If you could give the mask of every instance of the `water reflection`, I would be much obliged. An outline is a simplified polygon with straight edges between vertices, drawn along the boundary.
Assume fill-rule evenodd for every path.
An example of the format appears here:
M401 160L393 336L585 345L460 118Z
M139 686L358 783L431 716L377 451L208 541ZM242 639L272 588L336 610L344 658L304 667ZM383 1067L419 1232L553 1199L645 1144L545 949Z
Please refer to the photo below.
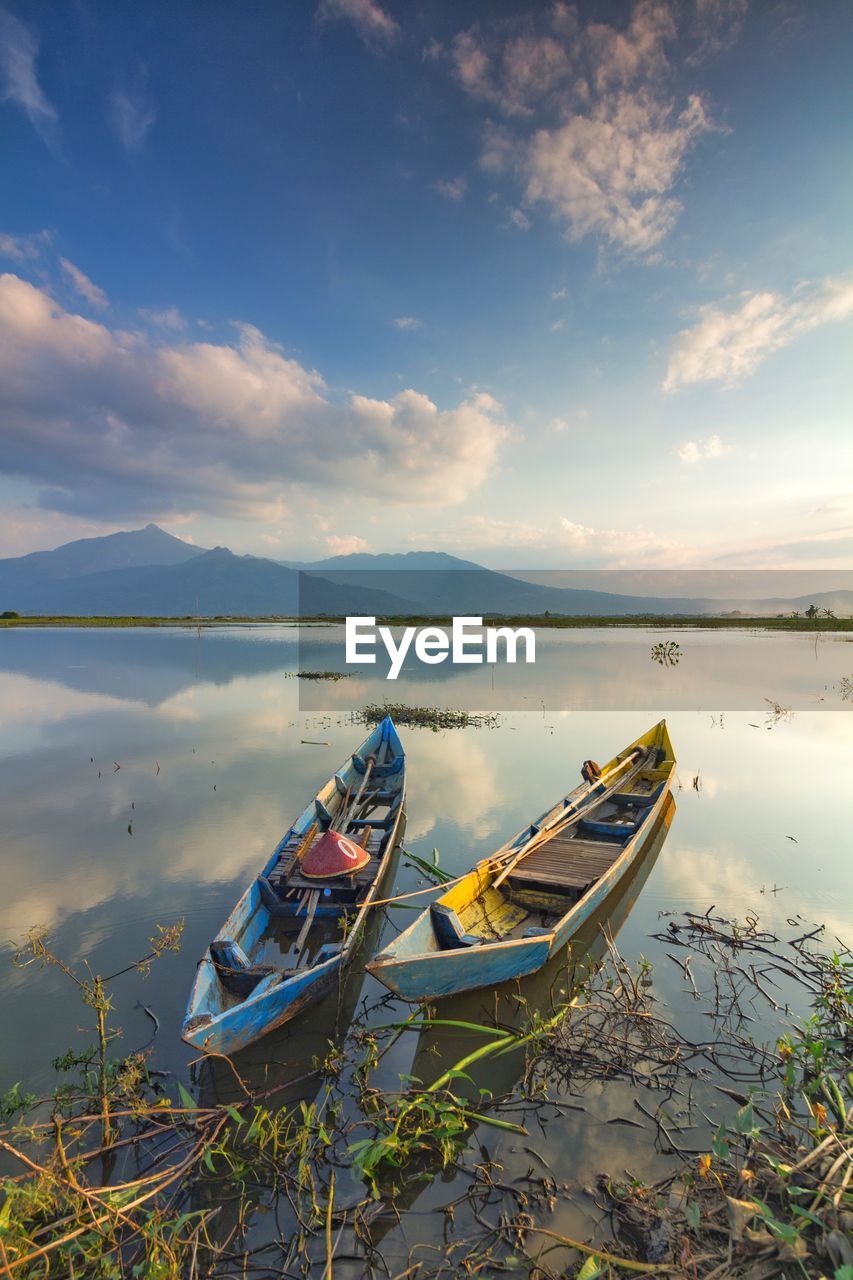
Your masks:
M848 634L675 629L662 640L659 630L632 627L567 630L540 629L536 636L536 665L423 665L410 655L397 681L387 681L388 656L380 644L375 666L346 667L342 626L264 624L216 628L98 629L9 629L0 633L0 675L24 676L72 690L157 707L190 691L299 670L348 670L352 678L335 683L304 682L299 686L300 710L334 712L360 701L392 699L431 705L439 691L457 705L485 710L628 709L659 711L680 708L742 709L764 707L767 697L793 709L844 708L844 681L852 676L853 650ZM677 643L681 655L677 666L649 662L652 647ZM6 696L13 696L13 684L5 684Z
M203 1107L240 1101L248 1091L260 1094L274 1089L277 1103L284 1104L313 1099L319 1086L319 1070L333 1051L347 1036L360 1002L366 978L365 963L375 952L386 919L380 909L368 917L368 924L347 968L341 972L338 985L314 1004L307 1016L293 1019L226 1059L218 1055L202 1056L194 1065L192 1075L198 1086L199 1102ZM403 818L401 838L389 862L387 884L393 884L405 836L405 822Z
M239 1102L249 1090L265 1094L276 1105L313 1107L319 1124L330 1106L345 1108L338 1122L349 1123L357 1135L360 1116L354 1069L365 1053L358 1031L405 1017L407 1009L386 996L373 1003L368 992L375 988L362 967L375 946L384 923L378 915L350 972L339 988L312 1009L311 1017L286 1026L228 1060L209 1056L195 1066L200 1106ZM428 1085L484 1044L483 1035L442 1024L459 1020L524 1032L536 1015L547 1015L569 998L572 990L599 963L605 951L605 930L615 938L627 919L653 869L674 817L675 805L670 797L633 871L569 945L537 974L486 993L481 991L436 1002L432 1010L435 1021L416 1035L402 1035L388 1053L387 1040L379 1040L385 1059L371 1085L395 1090L400 1065L406 1065L405 1075ZM408 1218L435 1184L436 1193L446 1199L459 1175L454 1169L443 1171L433 1158L409 1161L403 1170L384 1179L385 1197L369 1213L370 1244L387 1258L402 1259L415 1237L435 1238L441 1220L437 1218L427 1227L407 1228ZM293 1225L287 1203L277 1203L273 1185L255 1184L223 1201L221 1185L215 1183L207 1194L203 1187L192 1207L209 1207L212 1195L219 1208L215 1225L216 1240L235 1239L241 1248L271 1247L278 1233L286 1238ZM512 1092L526 1071L524 1047L465 1067L467 1075L454 1081L454 1091L483 1106L483 1093L496 1097ZM570 1139L575 1150L583 1146L590 1161L603 1159L602 1135L606 1133L611 1156L615 1142L595 1115L577 1113L560 1143ZM338 1170L338 1188L349 1202L360 1200L365 1190L344 1170ZM343 1244L340 1274L357 1276L360 1264L346 1264L345 1255L360 1251ZM489 1143L492 1131L479 1125L473 1145ZM491 1151L491 1157L511 1161L514 1153ZM342 1045L344 1057L334 1066L329 1058Z
M56 683L68 688L156 706L198 683L229 684L235 680L294 668L297 656L297 628L283 625L276 627L253 626L206 629L200 633L191 628L79 628L7 629L0 634L0 670Z
M454 1094L482 1107L484 1097L497 1099L514 1091L524 1076L528 1053L525 1045L481 1058L475 1056L488 1042L490 1036L472 1028L481 1027L524 1034L538 1017L546 1017L571 999L573 992L599 964L607 951L607 938L617 939L656 863L675 815L675 802L670 796L636 866L567 946L536 973L490 990L478 990L435 1001L430 1010L432 1021L421 1029L409 1071L417 1086L428 1088L448 1073L459 1071L451 1083ZM398 1228L398 1212L412 1208L440 1172L432 1161L425 1160L415 1167L410 1164L388 1182L387 1213L380 1212L371 1223L371 1236L375 1245L388 1231ZM571 1117L560 1140L561 1148L576 1151L581 1140L589 1147L589 1116ZM479 1138L485 1142L488 1131L481 1129ZM595 1152L600 1165L602 1151Z
M539 629L536 633L536 664L453 665L447 661L433 666L421 664L413 654L408 656L396 681L385 679L390 668L386 650L378 645L375 665L345 668L343 628L300 629L299 669L356 670L369 698L434 706L440 694L444 703L484 711L579 709L590 710L649 710L656 716L665 710L705 708L715 711L764 707L767 697L793 709L843 708L842 682L853 664L850 637L845 633L824 634L671 628L664 642L678 643L679 662L659 664L650 661L651 648L662 643L660 630L643 628ZM347 703L346 683L309 682L299 692L304 710L334 709ZM398 641L402 629L393 629Z
M0 633L0 940L19 936L31 924L51 924L56 950L112 972L139 953L157 921L187 920L183 952L165 959L148 982L130 974L116 989L117 1018L127 1051L150 1040L151 1024L137 1003L153 1007L161 1023L155 1046L158 1066L185 1075L189 1055L177 1036L197 957L289 822L363 733L352 722L352 710L389 690L384 680L366 676L325 687L336 709L312 712L299 709L294 634L273 628L207 633L160 631L7 631ZM824 636L816 653L811 636L711 635L707 659L730 673L748 653L752 683L717 684L719 699L704 712L692 704L667 716L679 763L678 816L619 939L626 956L651 955L658 910L674 907L739 915L755 911L771 926L796 915L828 922L831 932L851 937L850 840L833 797L846 795L853 761L853 723L833 681L853 666L851 644ZM647 683L651 711L620 704L620 675L679 680L698 666L704 641L690 631L679 638L686 655L675 672L658 672L643 633L550 633L535 668L514 668L519 706L496 730L404 731L410 773L408 847L427 860L437 846L445 870L459 873L492 849L496 836L517 830L566 787L584 758L608 758L667 708ZM49 1082L49 1060L80 1040L81 1016L56 974L14 970L0 955L0 1019L9 1030L0 1047L0 1092L18 1079L37 1089ZM429 681L408 673L393 690L401 700L488 709L491 672L434 668ZM764 696L790 703L798 688L814 708L767 728ZM684 979L665 958L656 974L663 997L677 1001ZM613 711L555 711L554 686L571 689L580 706L613 704ZM316 1051L285 1040L262 1050L282 1066ZM410 1071L414 1045L402 1041L388 1057L389 1072ZM402 857L396 875L397 890L419 886L421 874ZM328 666L329 630L317 630L312 640L317 666ZM376 1001L382 992L367 978L358 1000ZM312 1021L304 1034L323 1043L331 1034ZM503 696L504 668L495 673L495 697ZM750 687L748 710L731 710ZM398 910L396 924L409 923L412 914Z

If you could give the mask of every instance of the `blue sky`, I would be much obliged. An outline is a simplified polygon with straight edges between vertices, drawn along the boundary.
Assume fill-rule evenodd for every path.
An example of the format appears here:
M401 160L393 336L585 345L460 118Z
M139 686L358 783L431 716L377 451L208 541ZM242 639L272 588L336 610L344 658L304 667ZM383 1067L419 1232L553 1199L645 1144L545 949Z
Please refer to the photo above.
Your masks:
M130 4L6 2L0 25L0 549L8 555L155 520L182 537L268 555L308 559L350 550L443 549L497 566L834 568L853 560L850 342L853 325L850 141L853 10L844 2L693 0L608 4L383 2Z

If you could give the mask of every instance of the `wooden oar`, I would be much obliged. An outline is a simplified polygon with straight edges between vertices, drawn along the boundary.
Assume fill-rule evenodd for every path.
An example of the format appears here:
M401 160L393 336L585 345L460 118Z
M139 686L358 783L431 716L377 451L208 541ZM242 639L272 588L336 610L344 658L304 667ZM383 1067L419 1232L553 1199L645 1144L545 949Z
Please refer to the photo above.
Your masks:
M305 921L294 945L297 953L297 968L301 957L301 953L303 946L311 927L316 910L320 895L320 890L309 890L306 908L306 916Z
M340 831L345 822L349 817L349 813L350 799L352 791L352 783L350 783L343 798L338 812L335 818L330 825L329 830L334 831Z
M364 774L359 789L353 802L353 811L357 811L359 805L373 769L376 762L376 755L371 754L368 758Z
M315 820L308 829L304 837L293 856L292 867L298 866L308 849L318 829L318 824Z
M490 887L497 888L509 875L520 861L531 853L548 838L552 837L559 828L567 823L571 817L576 816L579 804L604 783L619 773L630 763L634 763L643 753L643 748L638 748L611 769L604 773L592 783L548 825L544 827L525 845L514 855L510 853L503 856L512 858L492 883Z
M390 743L383 739L379 746L377 753L369 756L366 770L357 794L353 802L350 820L367 817L368 809L375 807L375 798L381 790L381 782L378 791L369 792L365 793L369 779L374 767L385 764L390 753Z

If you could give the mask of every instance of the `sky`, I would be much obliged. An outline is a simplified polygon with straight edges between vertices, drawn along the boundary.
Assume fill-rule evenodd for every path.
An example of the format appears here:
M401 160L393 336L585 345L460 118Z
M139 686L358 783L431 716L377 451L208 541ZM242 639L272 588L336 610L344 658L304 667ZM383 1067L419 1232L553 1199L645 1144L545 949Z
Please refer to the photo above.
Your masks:
M499 0L274 0L125 4L104 0L0 0L0 557L155 521L179 537L244 553L308 560L357 551L442 550L496 567L651 569L841 569L853 565L853 265L851 148L853 9L845 0L664 0L510 3Z

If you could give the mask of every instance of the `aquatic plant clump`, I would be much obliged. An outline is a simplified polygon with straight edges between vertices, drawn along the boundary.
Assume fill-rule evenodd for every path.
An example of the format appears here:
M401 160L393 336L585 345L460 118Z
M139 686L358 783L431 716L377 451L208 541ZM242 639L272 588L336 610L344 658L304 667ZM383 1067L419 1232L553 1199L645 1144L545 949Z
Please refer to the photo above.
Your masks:
M294 673L287 673L293 678L312 681L323 681L336 682L345 679L351 678L351 673L329 670L318 671L308 670L301 670Z
M385 716L390 716L396 725L408 727L423 727L438 731L442 729L461 728L495 728L499 726L500 720L498 715L485 713L479 714L454 709L410 706L402 703L385 703L381 704L368 704L355 713L355 721L369 725L378 724Z
M662 666L671 667L678 665L683 655L677 641L671 641L659 642L652 646L650 653L652 660Z

